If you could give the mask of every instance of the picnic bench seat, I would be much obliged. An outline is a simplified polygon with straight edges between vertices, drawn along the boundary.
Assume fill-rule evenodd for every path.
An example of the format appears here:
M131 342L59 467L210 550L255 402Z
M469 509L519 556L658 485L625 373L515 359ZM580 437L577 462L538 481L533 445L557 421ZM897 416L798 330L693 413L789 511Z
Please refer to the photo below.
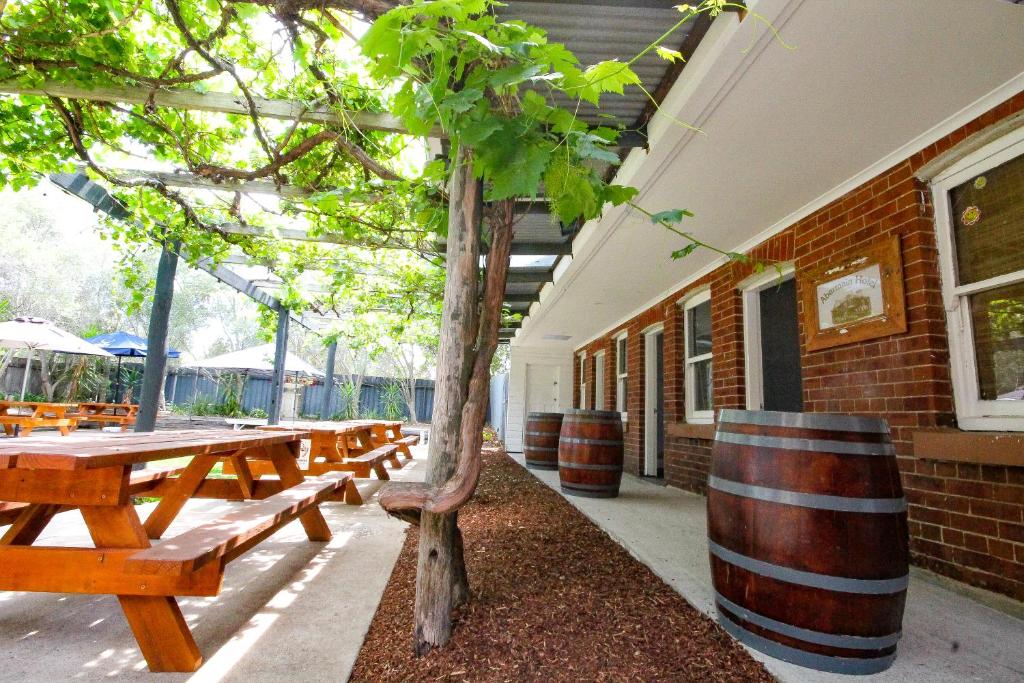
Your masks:
M128 573L183 576L196 571L213 562L221 562L221 568L312 508L328 499L345 486L354 476L348 472L332 472L315 478L311 478L264 499L245 503L244 507L144 550L135 553L125 560L125 569Z
M418 444L420 440L419 435L410 435L397 440L392 443L398 445L399 450L408 460L412 460L413 458L410 447Z
M120 426L121 431L126 431L136 423L139 405L130 404L90 402L90 403L79 403L79 412L70 414L69 417L74 420L77 426L83 423L93 422L102 425ZM118 410L124 411L119 415Z
M379 480L389 480L390 477L384 465L385 461L394 463L397 459L398 446L393 444L381 446L362 455L351 458L345 461L344 465L350 465L356 468L352 470L357 478L369 478L371 468Z
M76 428L76 420L68 417L36 417L29 415L9 415L0 416L0 424L9 437L15 435L14 429L18 428L18 434L23 437L29 435L35 428L57 428L62 435L66 435Z
M184 467L159 469L141 470L131 473L129 483L129 496L134 497L142 496L153 491L165 481L180 474L184 469ZM0 502L0 526L5 526L14 523L25 508L29 507L29 503L15 502ZM59 512L64 512L76 509L75 506L66 505L60 508Z

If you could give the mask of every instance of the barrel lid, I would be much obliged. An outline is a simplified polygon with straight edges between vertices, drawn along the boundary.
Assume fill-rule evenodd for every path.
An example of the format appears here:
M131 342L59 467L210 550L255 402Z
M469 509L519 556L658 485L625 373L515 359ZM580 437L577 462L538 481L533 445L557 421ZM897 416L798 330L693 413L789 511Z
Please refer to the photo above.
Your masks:
M755 411L732 409L725 409L719 412L719 424L729 423L802 428L822 430L839 430L864 433L889 433L889 427L884 419L870 417L821 413L799 413L776 411Z
M616 411L585 410L583 409L567 409L565 413L568 416L587 416L608 419L620 417L620 413Z
M563 413L544 412L528 412L528 418L563 418Z

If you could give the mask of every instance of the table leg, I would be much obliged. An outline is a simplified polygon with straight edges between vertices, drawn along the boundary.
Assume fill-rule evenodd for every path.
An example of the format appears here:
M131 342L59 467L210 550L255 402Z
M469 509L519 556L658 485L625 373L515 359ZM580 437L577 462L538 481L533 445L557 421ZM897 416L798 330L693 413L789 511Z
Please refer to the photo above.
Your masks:
M292 449L290 444L283 444L270 447L270 457L284 488L292 487L304 481L304 477L299 469L296 461L297 455ZM310 541L326 542L331 540L332 533L318 506L309 509L299 518ZM293 442L297 449L299 442Z
M202 664L202 656L174 597L119 596L119 602L151 671L156 672L193 672ZM94 542L97 548L147 548L151 544L133 506L108 507L82 506L81 511Z
M31 545L38 537L62 506L58 504L33 504L24 509L0 540L0 545Z
M254 478L247 459L242 455L236 455L229 458L231 462L244 499L249 500L254 499Z
M196 492L212 468L219 460L218 456L199 455L194 457L177 480L177 485L168 491L148 517L145 523L145 531L150 539L159 539L167 529L184 505Z
M310 463L313 463L317 457L324 457L325 460L331 462L342 462L343 457L338 447L339 436L331 434L315 432L311 435L310 444Z

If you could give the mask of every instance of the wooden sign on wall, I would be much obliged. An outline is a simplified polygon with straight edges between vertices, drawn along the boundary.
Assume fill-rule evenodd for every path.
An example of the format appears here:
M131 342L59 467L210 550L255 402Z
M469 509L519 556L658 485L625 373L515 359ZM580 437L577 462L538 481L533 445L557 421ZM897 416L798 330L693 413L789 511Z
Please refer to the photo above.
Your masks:
M801 283L804 324L808 351L833 347L907 331L902 263L899 236L893 236L855 256L829 263L806 273L798 274Z

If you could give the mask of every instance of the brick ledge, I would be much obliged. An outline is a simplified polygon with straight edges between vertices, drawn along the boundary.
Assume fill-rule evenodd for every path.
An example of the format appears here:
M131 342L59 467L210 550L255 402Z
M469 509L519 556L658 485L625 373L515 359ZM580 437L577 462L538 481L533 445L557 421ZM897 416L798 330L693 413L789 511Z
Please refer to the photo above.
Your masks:
M666 424L665 429L667 435L671 437L710 440L714 439L716 425L710 423L700 424L680 422Z
M913 452L915 457L922 459L1024 467L1024 432L973 432L947 428L939 428L913 432Z

